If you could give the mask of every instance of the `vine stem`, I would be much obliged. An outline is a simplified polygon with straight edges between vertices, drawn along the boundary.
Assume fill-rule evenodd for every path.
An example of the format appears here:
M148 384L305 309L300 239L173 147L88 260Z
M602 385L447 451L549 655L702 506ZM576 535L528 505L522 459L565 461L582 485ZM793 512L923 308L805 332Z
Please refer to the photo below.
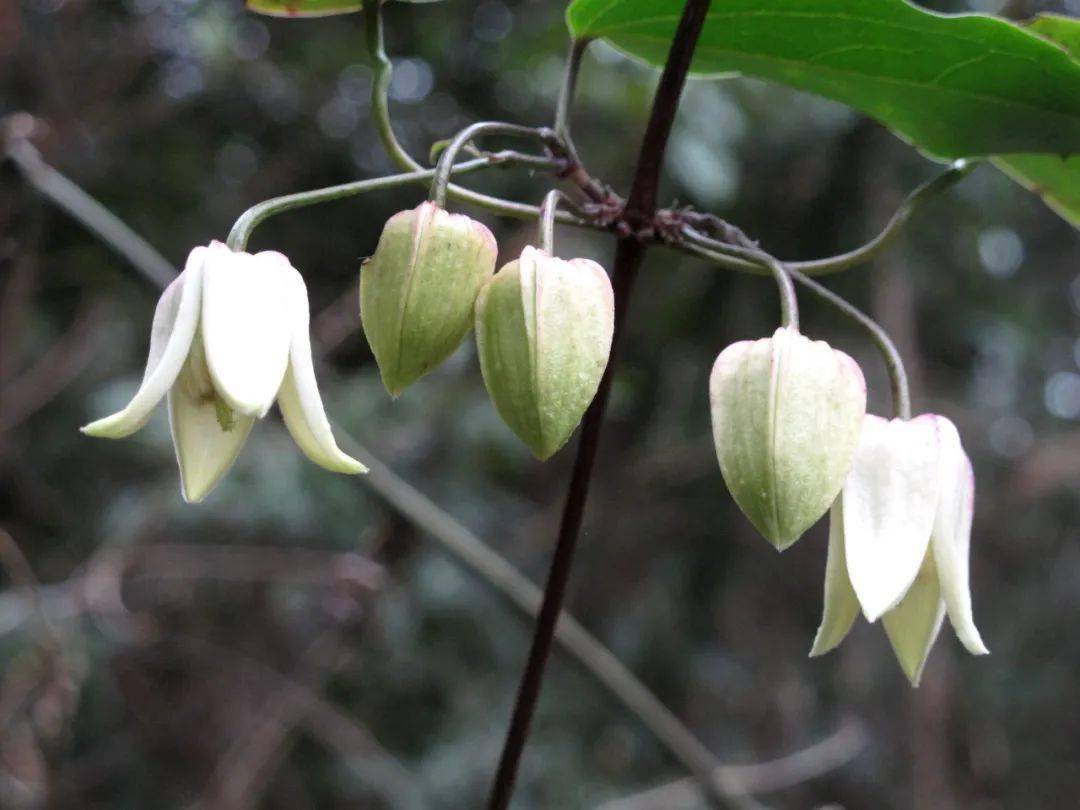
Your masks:
M541 211L539 223L539 240L541 248L549 255L554 255L554 236L555 214L559 203L567 197L559 189L551 189L545 196L540 207Z
M780 299L781 321L782 326L791 328L798 332L799 326L799 316L797 298L792 278L789 272L781 262L770 255L762 253L760 261L766 265L771 272L777 284Z
M454 162L462 149L473 140L483 135L499 134L525 138L534 138L546 143L551 131L504 122L477 122L460 131L450 142L440 156L433 177L430 194L430 200L440 207L445 207L451 175L454 170Z
M595 397L585 415L566 502L563 509L557 541L528 657L521 679L512 716L487 805L490 810L506 810L512 797L520 760L531 725L566 588L582 522L618 350L636 275L645 253L645 246L635 238L625 237L617 242L613 270L615 324L611 355ZM690 64L711 0L687 0L660 80L639 155L631 191L627 200L626 215L640 222L648 221L655 212L659 178L667 142ZM693 768L711 801L722 802L710 767Z
M800 272L790 272L791 277L815 295L833 306L867 330L881 355L888 373L895 416L906 420L911 418L911 402L909 381L900 352L884 328L868 315L848 302L841 296Z
M227 239L227 245L234 250L244 250L255 227L270 217L295 209L407 184L430 181L435 174L436 169L422 169L417 171L368 179L285 195L265 200L250 207L235 221ZM504 150L460 163L452 168L453 174L463 174L490 167L502 167L510 165L524 165L534 168L541 168L540 157ZM558 168L555 160L545 161L542 167L551 169ZM566 224L583 225L582 221L570 218Z
M789 264L785 265L763 251L747 251L733 246L720 244L688 228L683 232L688 241L683 243L693 254L712 261L726 268L732 257L753 257L764 266L773 265L773 273L777 273L776 267L783 268L789 284L794 280L803 286L817 297L827 302L866 330L880 352L889 377L894 413L898 418L909 419L911 415L910 386L902 358L899 351L884 328L868 315L832 291Z
M285 195L265 200L250 207L235 221L225 242L233 251L241 251L245 249L253 231L259 224L271 217L294 209L350 197L360 194L428 180L436 173L431 169L417 171L368 179ZM479 158L457 166L457 172L465 172L493 165L491 159Z
M334 425L346 449L369 466L368 482L389 506L442 545L448 552L526 615L536 616L542 595L537 587L480 539L364 449L339 425ZM714 778L729 792L739 791L749 775L760 771L763 765L725 766L716 761L706 747L616 657L571 616L563 612L557 625L557 638L568 653L650 731L688 770L699 761L714 769ZM141 276L161 291L176 277L176 269L162 254L89 194L44 162L35 148L27 140L15 139L6 152L28 183L54 204L83 224L98 241L122 255ZM77 610L66 606L79 600L68 597L65 583L34 589L35 611L46 622L71 618ZM852 744L846 756L826 763L812 754L829 740L788 756L790 760L808 761L815 766L805 778L823 773L854 756L862 746ZM24 621L15 602L3 606L2 613L11 614L8 631ZM0 529L0 547L8 540ZM0 593L0 603L9 596ZM843 727L834 737L846 733Z
M366 29L365 34L367 49L373 62L373 78L371 96L372 114L381 143L394 164L405 173L424 170L424 166L413 158L396 137L390 116L388 91L392 80L393 65L385 50L382 10L383 0L374 0L363 5ZM518 219L536 219L539 215L539 208L534 205L516 202L476 192L451 183L447 190L448 196L460 201L475 205L501 215ZM561 212L559 218L563 223L581 225L581 221L565 212Z
M582 60L585 52L591 40L587 39L575 39L571 43L567 57L563 81L558 97L555 115L554 128L555 133L563 142L571 158L577 163L577 153L570 131L570 116Z
M975 160L958 160L947 169L914 189L905 199L880 232L863 245L842 254L811 260L781 262L789 273L799 272L806 276L820 276L835 273L870 261L890 246L899 235L912 215L923 206L968 176L979 164ZM683 234L688 239L671 243L674 248L701 255L699 248L703 247L709 250L713 261L726 269L741 272L761 274L768 271L755 256L734 245L710 239L688 227Z

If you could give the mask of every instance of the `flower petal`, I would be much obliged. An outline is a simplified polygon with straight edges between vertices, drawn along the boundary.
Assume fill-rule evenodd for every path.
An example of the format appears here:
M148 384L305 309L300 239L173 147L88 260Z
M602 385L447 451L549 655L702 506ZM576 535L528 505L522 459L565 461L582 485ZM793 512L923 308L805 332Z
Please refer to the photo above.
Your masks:
M942 593L950 621L959 639L972 654L980 655L989 653L974 623L969 580L969 552L974 499L974 477L970 461L963 451L959 435L954 425L946 417L936 416L941 448L941 480L939 500L931 541Z
M925 556L935 518L938 497L939 461L937 434L933 417L924 416L908 421L897 419L890 421L869 414L864 421L854 465L843 489L845 548L850 579L868 621L872 622L898 603L917 574Z
M848 576L845 550L843 522L843 506L841 497L837 497L830 511L829 539L825 579L823 616L810 653L811 657L823 655L838 646L850 630L859 612L859 603Z
M283 379L288 361L290 337L290 297L296 272L282 254L268 251L253 255L234 251L215 241L208 250L203 282L202 331L209 371L217 391L233 409L240 413L262 417L272 404Z
M202 267L206 251L206 247L197 247L189 254L184 271L168 286L159 300L154 314L148 358L142 382L134 397L124 409L112 415L95 421L81 428L82 432L96 437L121 438L132 434L145 424L154 408L161 400L175 381L185 361L197 330L202 287L201 283Z
M367 467L341 451L335 442L316 382L313 365L309 333L309 312L306 288L298 273L294 279L291 306L292 339L287 370L277 399L286 427L304 454L315 463L331 471L354 474L367 472Z
M945 605L942 599L932 553L928 553L916 578L899 604L882 617L883 624L899 663L913 686L918 686L929 652L940 631L945 613Z
M183 498L190 503L198 503L212 490L234 463L255 421L255 416L237 414L230 428L224 430L219 420L219 404L212 399L193 396L186 385L176 385L170 390L168 401L171 431L181 475Z

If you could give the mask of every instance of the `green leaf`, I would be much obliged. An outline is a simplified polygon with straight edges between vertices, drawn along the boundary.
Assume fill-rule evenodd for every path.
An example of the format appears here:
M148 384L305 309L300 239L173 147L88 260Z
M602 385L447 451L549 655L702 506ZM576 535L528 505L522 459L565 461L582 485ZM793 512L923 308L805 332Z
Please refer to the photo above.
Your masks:
M335 15L355 12L363 9L363 0L246 0L246 7L251 11L269 16L295 18L309 18ZM419 3L437 2L440 0L398 0L402 2Z
M1028 29L1047 39L1057 43L1075 58L1080 58L1080 20L1059 15L1049 14L1042 14L1037 16L1027 25Z
M994 159L994 163L1004 172L1032 191L1040 195L1051 208L1076 227L1080 228L1080 157L1063 158L1050 155L1027 154L1003 156ZM1060 45L1076 59L1080 59L1080 20L1056 15L1039 15L1028 25L1029 29Z
M250 10L261 14L278 17L305 18L327 16L354 12L360 10L363 5L362 0L246 0L246 7Z
M1028 154L994 158L995 165L1012 178L1043 198L1047 205L1075 227L1080 228L1080 157L1061 158L1053 155Z
M1064 154L1080 152L1080 65L1059 46L1006 21L981 15L948 16L926 11L900 0L713 0L692 67L699 74L741 73L772 80L845 103L874 117L923 150L944 158L953 158L1029 152ZM655 65L664 64L685 0L574 0L568 10L568 24L576 38L604 38L626 53Z

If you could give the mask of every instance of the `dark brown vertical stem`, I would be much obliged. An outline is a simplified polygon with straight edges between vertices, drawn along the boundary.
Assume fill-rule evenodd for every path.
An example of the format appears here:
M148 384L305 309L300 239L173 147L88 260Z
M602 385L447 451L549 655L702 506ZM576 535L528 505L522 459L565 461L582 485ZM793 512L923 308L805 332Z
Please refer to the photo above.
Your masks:
M610 360L595 397L584 417L577 455L561 520L559 533L529 654L521 680L509 728L488 802L488 810L505 810L509 805L522 752L526 742L563 600L582 521L617 354L633 286L645 249L642 243L634 237L625 237L618 242L612 273L615 298L615 328ZM655 97L624 216L632 229L645 228L655 212L660 171L669 134L695 47L711 0L687 0Z

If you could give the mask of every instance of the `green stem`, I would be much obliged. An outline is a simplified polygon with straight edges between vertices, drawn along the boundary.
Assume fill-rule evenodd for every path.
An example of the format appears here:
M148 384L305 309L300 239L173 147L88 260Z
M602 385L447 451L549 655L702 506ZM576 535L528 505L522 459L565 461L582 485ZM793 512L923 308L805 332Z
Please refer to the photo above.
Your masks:
M899 351L883 327L862 311L837 294L800 272L791 270L790 276L815 295L833 306L869 332L883 359L889 376L894 412L897 417L904 419L911 419L910 389L907 374Z
M781 325L799 331L799 318L797 298L791 276L782 263L770 255L763 253L760 256L760 260L771 272L777 285L780 299Z
M897 417L909 419L911 414L909 383L900 353L884 329L873 319L838 295L788 264L785 273L789 282L795 280L818 297L835 307L868 331L883 359L889 376L894 410ZM731 269L732 255L721 253L695 241L682 242L683 247L695 255L713 262L727 269ZM688 239L693 238L692 232L687 235ZM776 264L783 267L777 260L773 259ZM762 258L760 262L764 265L766 260ZM745 259L739 258L741 264Z
M782 262L789 273L799 272L808 276L819 276L835 273L872 260L893 242L912 215L920 208L968 175L979 164L969 161L957 161L949 169L912 191L893 215L882 231L865 244L849 252L821 259ZM727 269L739 272L762 274L766 270L758 261L745 257L745 250L707 237L687 228L684 233L688 241L676 242L674 246L686 252L702 256L699 249L704 248L712 254L706 257Z
M591 40L587 39L572 40L567 58L563 82L560 89L555 113L554 130L557 136L563 141L571 158L577 163L577 155L570 131L570 111L572 106L583 56Z
M554 224L556 210L561 200L565 199L565 195L558 189L552 189L546 194L540 207L541 212L539 224L539 239L541 248L550 255L554 255Z
M788 269L812 276L831 274L869 261L891 244L915 211L953 186L972 172L978 163L974 161L958 160L936 177L922 184L909 194L880 233L864 245L849 252L822 259L791 263L787 264Z
M385 50L384 33L382 14L382 0L376 0L364 5L366 28L365 36L367 48L373 63L373 77L371 97L371 107L376 129L385 150L396 166L404 172L413 172L423 170L424 166L413 158L395 136L390 115L388 90L392 79L393 65ZM452 184L447 187L447 194L456 200L481 207L501 215L518 219L536 219L540 213L538 207L479 193ZM581 226L586 223L563 212L559 217L560 222Z
M547 139L544 131L521 125L502 122L479 122L466 127L455 136L439 157L431 187L430 199L440 207L445 207L450 178L457 155L472 140L486 134L501 134L525 138L535 138L542 141Z
M403 171L414 171L424 168L413 159L398 140L393 130L389 107L389 89L392 79L393 65L385 50L382 10L382 0L374 0L365 4L363 10L365 18L365 33L367 48L373 62L373 78L371 94L371 104L372 114L380 139L390 158Z
M417 171L363 180L285 195L263 201L249 208L236 220L225 243L234 251L245 250L253 230L266 219L290 210L349 197L368 192L381 190L411 183L428 181L434 174L435 169L424 169ZM492 159L480 158L455 166L456 172L467 172L493 165Z
M779 291L781 315L781 325L798 330L799 322L797 299L791 277L791 264L784 263L759 248L720 242L707 237L687 226L683 231L684 242L681 243L683 247L729 269L741 269L744 265L754 267L753 273L765 269L773 276Z

